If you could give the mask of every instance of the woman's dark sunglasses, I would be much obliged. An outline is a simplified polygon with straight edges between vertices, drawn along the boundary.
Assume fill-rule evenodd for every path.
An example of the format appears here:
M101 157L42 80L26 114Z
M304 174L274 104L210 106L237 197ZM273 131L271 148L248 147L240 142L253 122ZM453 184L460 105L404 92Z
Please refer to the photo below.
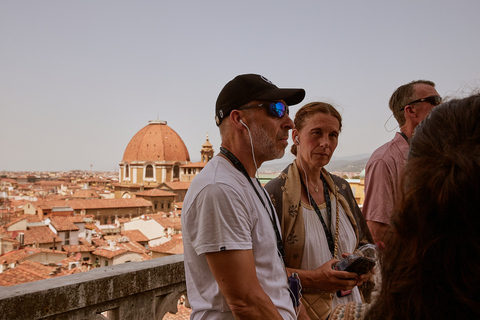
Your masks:
M282 102L278 101L274 101L276 102L264 102L257 104L244 106L238 110L247 109L260 107L266 109L267 113L272 116L275 117L282 118L285 114L289 115L289 109L287 105Z
M423 102L427 102L432 105L435 106L439 105L442 101L442 99L440 96L436 95L432 96L431 96L424 98L420 98L422 99L415 100L405 105L401 110L401 111L407 106L416 103Z

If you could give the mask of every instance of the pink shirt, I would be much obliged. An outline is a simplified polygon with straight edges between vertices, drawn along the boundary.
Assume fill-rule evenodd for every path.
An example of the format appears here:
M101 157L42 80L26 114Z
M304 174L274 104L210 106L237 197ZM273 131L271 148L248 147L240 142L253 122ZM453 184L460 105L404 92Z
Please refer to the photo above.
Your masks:
M409 148L409 144L401 134L397 132L391 141L383 145L373 152L366 166L365 173L365 197L362 212L366 220L389 224L390 220L390 216L393 209L393 201L397 195L397 186L401 173L406 162Z

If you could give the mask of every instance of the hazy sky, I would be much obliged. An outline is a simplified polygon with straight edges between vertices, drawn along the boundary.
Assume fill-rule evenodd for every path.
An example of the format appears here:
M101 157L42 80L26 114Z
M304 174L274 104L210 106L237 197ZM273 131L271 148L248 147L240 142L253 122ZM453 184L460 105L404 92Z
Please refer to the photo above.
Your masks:
M214 119L215 101L222 87L236 75L244 73L260 73L280 87L302 87L307 93L304 103L318 100L332 102L338 106L344 118L343 130L334 156L346 156L371 152L394 136L394 131L388 133L383 126L389 116L388 99L397 87L412 80L427 79L434 81L441 96L467 92L480 86L479 0L432 1L360 1L356 0L332 1L226 1L132 1L44 1L1 0L0 7L0 170L91 170L117 170L129 140L152 119L164 120L184 139L192 161L200 160L200 150L208 132L215 151L219 151L220 137ZM387 125L392 130L397 124L392 118ZM293 115L298 107L292 107Z

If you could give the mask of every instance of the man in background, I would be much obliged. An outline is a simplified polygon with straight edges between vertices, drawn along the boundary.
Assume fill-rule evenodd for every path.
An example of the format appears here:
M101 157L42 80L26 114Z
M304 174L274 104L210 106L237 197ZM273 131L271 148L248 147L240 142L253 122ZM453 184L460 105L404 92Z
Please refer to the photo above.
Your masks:
M397 185L407 158L409 147L408 139L411 138L417 125L426 117L435 106L441 103L441 98L435 88L435 84L431 81L423 80L417 80L401 86L395 90L390 99L389 106L399 125L400 130L391 141L383 145L373 152L366 166L365 173L365 198L362 211L375 243L383 240L387 231L394 202L398 192Z

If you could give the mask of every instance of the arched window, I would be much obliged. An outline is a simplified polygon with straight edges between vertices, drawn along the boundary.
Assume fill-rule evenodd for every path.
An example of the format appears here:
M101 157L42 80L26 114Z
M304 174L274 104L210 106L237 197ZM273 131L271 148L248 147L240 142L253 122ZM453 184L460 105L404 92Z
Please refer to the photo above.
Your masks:
M147 178L152 178L154 177L153 170L153 166L151 165L147 165L145 171L146 169L145 176Z
M125 167L125 178L129 178L129 169L130 169L128 164L126 164Z

